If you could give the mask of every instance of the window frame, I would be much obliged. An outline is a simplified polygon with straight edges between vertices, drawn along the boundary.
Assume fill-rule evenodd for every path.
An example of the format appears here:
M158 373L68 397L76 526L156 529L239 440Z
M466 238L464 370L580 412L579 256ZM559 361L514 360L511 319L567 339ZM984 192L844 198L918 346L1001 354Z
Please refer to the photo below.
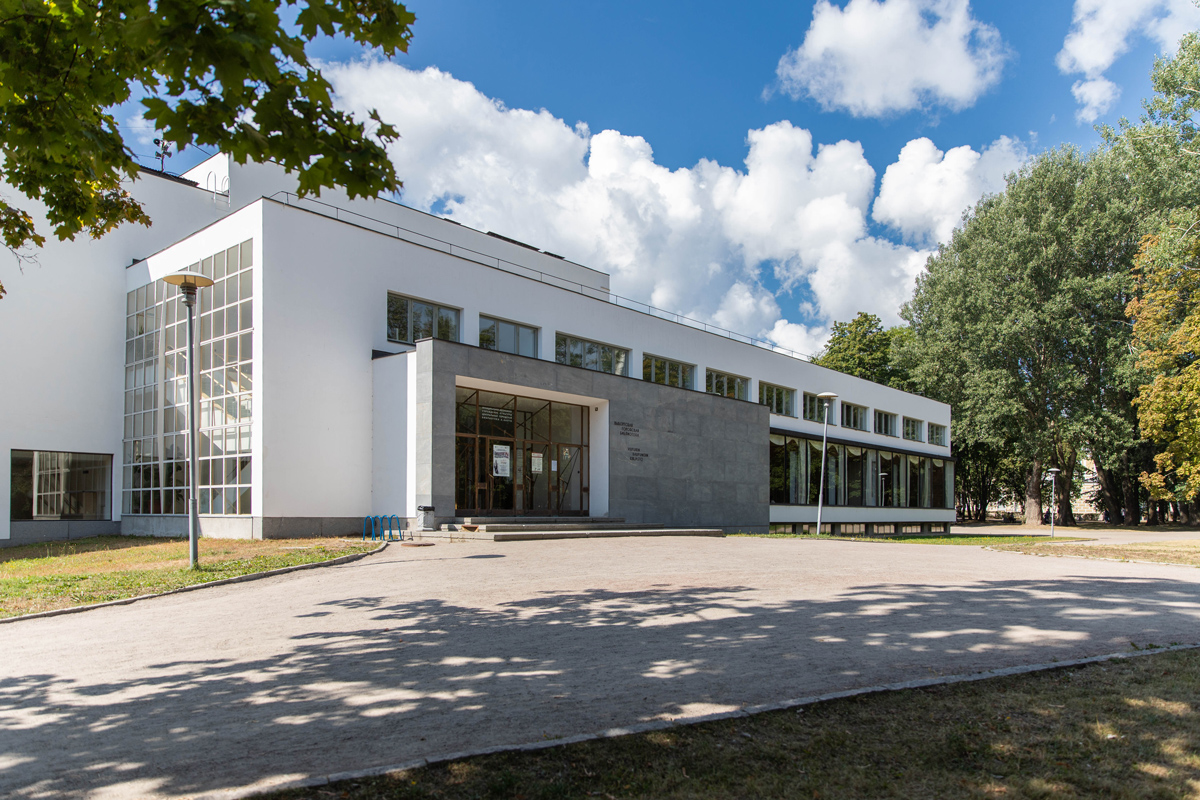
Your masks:
M878 409L874 410L874 433L899 439L897 429L897 414ZM890 425L883 426L887 430L881 430L880 420L890 421Z
M435 332L432 337L446 341L460 342L462 334L462 309L394 291L388 289L387 294L388 305L385 316L387 341L391 343L413 345L416 341L413 337L414 317L412 303L417 303L434 308L436 316L434 320ZM405 316L406 320L406 330L402 334L408 338L393 338L391 320L391 302L394 297L405 301L407 305ZM436 332L442 313L447 311L454 313L454 338L439 337Z
M629 376L630 349L578 336L560 331L555 332L555 363L586 369L593 371L625 377ZM615 367L618 354L623 354L620 371L604 369L606 355L605 350L612 351L607 354L611 364ZM580 364L571 364L573 352L572 342L580 343ZM587 344L595 347L596 366L587 366L588 357ZM566 349L563 353L565 360L560 360L560 340L566 340Z
M479 333L478 346L484 349L525 357L540 358L540 349L541 329L535 326L507 319L485 314L479 314ZM493 323L511 325L515 327L515 340L517 347L516 351L503 350L499 346L499 338L497 334L494 347L488 347L483 342L483 336L485 321L489 321ZM520 337L522 329L532 332L533 336L533 354L529 355L520 352Z
M923 433L923 429L924 421L916 418L903 417L902 430L904 440L909 441L924 442ZM909 436L910 423L913 426L915 435Z
M841 412L839 416L841 420L841 427L850 430L855 430L863 432L868 432L867 422L869 408L856 404L843 401L841 404ZM861 426L851 424L847 424L847 412L851 412L851 416L861 416Z
M696 365L657 355L647 352L643 352L643 381L656 383L662 385L691 390L695 390L695 377ZM662 381L656 380L659 361L665 365L666 373L666 379ZM679 379L679 383L672 383L670 379L672 366L676 368Z
M937 446L946 446L947 440L947 426L930 422L926 424L928 428L927 439L927 443Z
M830 423L832 425L837 426L839 422L839 415L837 411L837 400L824 401L819 395L808 392L803 392L803 419L819 424L823 424L826 421L821 412L823 402L827 403L834 412L831 416ZM815 410L810 417L810 403Z
M759 404L767 405L771 412L778 415L796 418L796 389L781 386L763 381L759 381ZM773 395L772 400L777 401L781 393L785 397L784 410L778 410L780 404L776 402L766 402L765 396L768 392Z
M748 401L749 396L750 378L716 370L706 367L705 393L737 400ZM715 386L718 379L723 381L726 390L721 392L715 391ZM734 395L728 393L729 378L734 380ZM738 391L738 381L742 382L741 387L742 391Z

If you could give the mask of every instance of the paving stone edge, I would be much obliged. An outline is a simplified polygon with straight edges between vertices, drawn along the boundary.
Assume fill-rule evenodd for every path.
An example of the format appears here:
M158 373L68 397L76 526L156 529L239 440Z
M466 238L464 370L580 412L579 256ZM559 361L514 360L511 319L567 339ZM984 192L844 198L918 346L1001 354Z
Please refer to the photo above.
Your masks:
M495 746L428 757L400 763L257 786L223 790L191 796L190 800L241 800L283 790L319 787L345 780L367 778L472 757L503 752L528 752L565 745L720 720L746 717L765 712L798 708L837 699L932 686L949 685L1072 667L1115 660L1121 660L1176 651L1200 649L1200 643L1167 646L1131 652L1112 653L1082 658L1002 668L982 672L913 680L833 692L746 707L736 710L705 715L657 720L593 732L535 742Z
M343 556L334 559L286 567L187 586L162 592L137 596L99 603L53 610L4 618L0 618L0 625L88 611L113 606L124 605L151 599L225 585L262 579L296 571L349 563L380 552L390 543L385 540L380 546L371 551Z

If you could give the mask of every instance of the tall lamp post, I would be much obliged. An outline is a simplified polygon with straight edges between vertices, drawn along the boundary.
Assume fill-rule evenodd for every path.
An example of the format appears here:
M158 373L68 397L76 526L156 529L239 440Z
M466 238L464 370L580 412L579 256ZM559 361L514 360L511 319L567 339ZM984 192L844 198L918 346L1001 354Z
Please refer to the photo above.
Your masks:
M821 526L823 506L824 485L826 468L828 413L832 401L837 399L837 395L832 392L823 392L817 396L824 402L824 422L822 444L821 470L820 474L816 531L816 535L821 535Z
M879 507L885 507L884 495L886 479L888 476L888 472L884 471L880 471L879 476L879 495L877 505Z
M188 352L187 356L188 374L188 409L189 493L188 514L189 568L198 567L198 470L197 460L198 420L196 395L195 326L195 315L194 311L198 289L212 286L214 281L203 274L184 270L164 277L165 282L179 287L188 311Z
M1055 521L1057 498L1057 477L1060 471L1058 468L1050 468L1049 470L1052 489L1051 498L1051 537L1054 538L1055 534Z

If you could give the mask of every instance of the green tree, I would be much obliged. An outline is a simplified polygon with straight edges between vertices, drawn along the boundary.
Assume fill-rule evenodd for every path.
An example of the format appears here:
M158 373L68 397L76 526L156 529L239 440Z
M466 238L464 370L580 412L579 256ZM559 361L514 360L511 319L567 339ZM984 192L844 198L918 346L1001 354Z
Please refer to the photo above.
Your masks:
M899 368L893 364L892 354L895 343L901 340L907 333L906 329L899 327L885 329L877 316L866 312L859 312L855 318L848 322L834 322L830 339L821 353L812 358L812 363L878 383L903 388L904 378Z
M331 87L309 59L305 48L317 35L342 36L390 56L407 50L415 17L400 3L389 0L218 0L0 0L0 181L44 204L54 235L67 240L82 232L98 238L122 223L151 224L146 213L121 185L139 171L111 110L136 95L143 97L144 115L175 148L206 144L228 153L236 162L274 160L298 175L300 193L318 193L321 187L342 186L353 196L373 196L401 186L384 147L398 135L372 111L369 124L333 107ZM13 252L46 241L29 212L0 196L0 234ZM294 13L294 19L280 20L280 5Z
M914 388L954 405L956 445L1016 456L1025 464L1025 516L1030 523L1041 520L1044 470L1053 465L1072 476L1083 452L1099 461L1114 452L1130 452L1139 440L1130 402L1137 384L1123 310L1133 295L1130 268L1137 245L1137 218L1120 158L1103 151L1086 157L1071 147L1047 152L1010 177L1002 194L984 198L965 218L964 224L927 264L912 299L901 311L913 333L900 356L909 366ZM1059 509L1069 511L1069 479L1060 481Z
M1138 296L1126 308L1134 324L1133 345L1150 380L1141 386L1137 402L1138 419L1146 435L1161 446L1152 467L1141 474L1142 483L1156 500L1194 501L1200 493L1200 364L1196 363L1200 344L1200 151L1198 116L1200 111L1200 34L1185 34L1174 57L1157 60L1151 77L1156 94L1143 104L1146 112L1137 127L1123 120L1119 134L1107 130L1111 146L1125 154L1137 191L1153 220L1137 258Z

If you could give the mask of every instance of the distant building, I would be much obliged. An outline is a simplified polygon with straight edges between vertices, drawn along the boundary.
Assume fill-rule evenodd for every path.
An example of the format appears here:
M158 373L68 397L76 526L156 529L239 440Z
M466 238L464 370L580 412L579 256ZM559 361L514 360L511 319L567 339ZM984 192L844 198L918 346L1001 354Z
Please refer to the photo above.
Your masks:
M218 155L178 178L147 171L131 188L155 221L152 228L125 226L101 240L47 244L36 265L1 268L9 297L1 301L0 470L7 470L11 491L0 500L0 545L110 532L180 534L186 530L186 315L176 290L161 277L191 267L215 279L198 303L200 508L204 535L244 537L356 533L369 513L415 518L417 506L433 506L438 520L497 515L618 517L637 523L752 531L790 529L815 522L821 458L821 391L840 395L830 410L824 520L847 531L941 528L954 520L950 406L813 365L760 342L612 295L608 275L495 234L484 233L387 201L352 200L338 190L300 201L290 178L274 165L237 166Z

